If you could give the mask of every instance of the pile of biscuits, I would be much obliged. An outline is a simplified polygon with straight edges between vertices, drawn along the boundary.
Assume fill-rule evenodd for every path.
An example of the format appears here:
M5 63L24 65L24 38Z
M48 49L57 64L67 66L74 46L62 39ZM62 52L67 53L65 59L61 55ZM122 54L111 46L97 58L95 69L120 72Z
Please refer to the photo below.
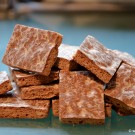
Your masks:
M4 71L0 72L0 118L30 118L34 119L41 118L47 118L50 108L52 108L53 115L58 117L62 123L77 124L93 124L95 125L104 124L105 120L105 117L111 117L111 113L112 107L120 116L135 115L135 58L128 54L115 50L111 50L104 47L98 40L93 37L88 35L84 40L80 46L73 46L62 44L62 35L56 32L34 28L17 24L14 29L3 58L3 63L9 66L10 76Z

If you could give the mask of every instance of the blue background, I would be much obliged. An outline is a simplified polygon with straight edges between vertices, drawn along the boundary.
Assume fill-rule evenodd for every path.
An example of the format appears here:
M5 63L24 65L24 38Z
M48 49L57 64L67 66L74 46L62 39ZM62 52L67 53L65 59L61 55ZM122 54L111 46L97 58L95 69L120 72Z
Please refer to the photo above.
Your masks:
M111 49L116 49L127 52L134 56L135 56L135 14L119 14L115 13L111 14L101 13L70 14L65 13L53 14L30 14L26 16L22 16L15 20L10 20L0 21L0 60L1 62L6 47L12 33L14 27L17 23L39 28L52 30L59 32L64 35L63 43L79 46L86 36L89 34L95 37L102 43L107 47ZM135 116L121 117L114 112L112 118L107 118L105 125L101 126L81 125L69 125L61 124L58 119L52 116L50 111L50 116L46 119L39 120L19 119L0 119L0 135L30 135L49 135L47 134L54 135L82 135L80 134L88 135L92 135L96 134L101 135L131 135L135 134L135 133L129 131L130 129L135 131ZM0 71L4 70L8 71L8 67L0 62Z

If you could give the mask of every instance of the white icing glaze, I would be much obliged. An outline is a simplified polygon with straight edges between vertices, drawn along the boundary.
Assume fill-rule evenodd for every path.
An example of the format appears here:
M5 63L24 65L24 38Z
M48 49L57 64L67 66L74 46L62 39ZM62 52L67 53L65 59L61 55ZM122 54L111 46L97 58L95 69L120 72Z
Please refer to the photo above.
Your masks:
M116 54L118 58L122 59L124 62L129 64L133 66L135 66L135 58L131 55L126 52L122 52L117 50L111 50L112 52Z
M0 84L2 84L4 82L9 80L8 75L6 71L1 71L0 74Z
M69 45L61 44L59 47L58 57L61 58L67 59L68 60L72 60L74 55L79 47L77 46L71 46Z
M127 64L123 63L119 68L117 72L116 81L116 87L113 88L108 90L108 88L105 92L105 95L107 95L111 97L115 98L120 101L126 104L126 105L135 109L135 103L134 105L135 101L135 78L134 80L135 76L134 77L135 73L135 68Z
M104 119L104 101L102 85L91 78L91 76L89 76L89 72L87 71L81 71L71 72L61 71L60 74L59 96L59 112L60 118L87 118L100 119Z
M79 50L95 63L97 66L106 71L111 75L115 75L113 74L117 71L116 70L119 66L121 62L121 59L118 58L113 55L111 51L110 51L106 48L98 41L93 37L91 36L87 36L86 38L81 45L79 49Z
M44 69L44 67L47 61L49 55L52 49L55 47L57 48L60 43L59 42L60 38L63 36L58 33L50 31L34 28L21 25L16 25L14 29L14 31L10 40L7 47L6 52L3 58L3 62L4 62L8 65L22 69L35 72L42 73Z
M89 113L85 108L82 108L80 114L79 112L79 117L85 118L86 117L90 114ZM92 116L92 115L91 114L91 116Z
M95 91L89 91L87 94L88 97L91 98L89 97L93 97L98 93Z
M84 100L79 100L81 101L77 102L77 106L80 108L82 108L84 103Z
M19 99L20 99L19 96L20 92L19 88L16 84L15 82L10 83L12 84L12 89L13 87L12 92L12 94Z
M29 104L25 101L17 100L16 102L8 103L0 103L0 106L3 107L16 107L14 108L19 107L26 107L29 108L27 107L34 109L39 109L43 110L47 109L47 108L39 106L33 106Z
M32 105L28 103L27 102L27 101L21 99L19 96L20 91L16 84L16 83L13 82L11 83L13 88L12 91L12 93L15 98L16 99L12 101L14 102L7 102L3 103L5 102L1 103L0 102L0 106L3 107L27 107L31 108L36 109L46 110L47 108L46 107L42 107L37 105Z

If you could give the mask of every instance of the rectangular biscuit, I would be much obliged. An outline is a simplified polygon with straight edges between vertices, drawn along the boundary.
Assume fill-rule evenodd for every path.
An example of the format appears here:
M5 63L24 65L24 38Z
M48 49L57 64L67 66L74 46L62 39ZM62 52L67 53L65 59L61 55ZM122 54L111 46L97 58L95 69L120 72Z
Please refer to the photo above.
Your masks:
M92 74L87 71L79 71L73 72L65 71L61 71L60 74L59 93L59 117L60 121L64 123L77 124L103 124L105 119L104 100L103 88L103 84L99 81L96 81L92 76Z
M19 91L19 89L16 84L16 83L13 82L12 84L13 88L12 91L11 91L0 96L0 118L29 118L33 119L42 118L46 118L48 115L50 108L50 100L25 100L21 99Z
M12 77L16 83L19 87L33 86L47 84L57 80L59 80L59 71L51 71L51 72L49 76L40 75L36 73L32 73L23 71L22 70L14 69L10 68L11 71L12 69L11 73L12 71Z
M59 90L58 86L60 85L56 84L50 84L48 85L44 85L34 86L24 87L20 88L20 97L23 99L49 99L55 97L57 97L59 94Z
M5 72L7 71L1 71L0 74L0 94L3 94L11 90L12 90L12 86L7 73Z
M50 107L50 101L48 100L21 100L20 98L10 97L4 97L0 98L0 118L29 118L33 119L42 118L46 118L48 115Z
M110 51L106 48L98 41L93 37L88 35L81 45L79 49L74 57L74 60L79 64L84 67L88 70L90 71L94 74L101 80L105 83L108 83L111 79L120 65L122 61L122 60L118 58Z
M73 46L62 44L61 44L58 49L59 50L57 59L54 65L56 67L63 70L76 70L79 66L73 59L73 57L79 47L77 46Z
M54 116L59 117L59 99L53 99L52 102L52 111ZM111 117L112 109L112 105L108 103L105 103L105 117Z
M105 91L105 98L106 102L111 103L115 109L118 114L121 115L134 115L135 113L135 86L134 88L135 82L135 68L127 64L123 63L122 64L118 70L116 74L109 84L108 85L106 90Z
M51 31L39 29L17 24L14 29L13 33L8 44L5 54L2 61L3 61L3 63L9 66L20 69L38 73L43 75L48 76L50 73L51 69L55 62L58 54L58 48L62 41L62 35L58 33Z

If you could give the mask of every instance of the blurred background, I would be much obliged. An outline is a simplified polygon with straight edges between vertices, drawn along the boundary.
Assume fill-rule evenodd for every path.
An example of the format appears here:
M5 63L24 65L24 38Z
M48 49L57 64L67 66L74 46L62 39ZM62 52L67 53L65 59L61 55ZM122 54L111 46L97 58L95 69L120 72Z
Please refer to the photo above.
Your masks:
M0 0L0 60L1 60L8 42L12 33L14 27L17 23L39 28L52 30L59 32L64 35L63 43L79 46L84 39L88 34L92 35L98 39L102 43L107 47L111 49L117 49L121 51L127 52L135 56L135 0ZM7 67L1 63L0 70L8 69Z
M106 11L112 12L129 11L135 11L135 1L133 0L0 0L0 5L1 11L2 11L6 14L7 11L11 17L14 13L15 15L19 14L22 14L32 12L38 12L49 11L53 12L58 11L70 11L68 12L75 11L83 12L86 11L101 11L99 12Z
M0 71L4 70L8 71L8 67L1 62L1 61L7 45L11 36L15 24L21 24L44 29L51 30L59 32L63 35L63 43L79 46L87 35L91 35L95 37L102 43L107 47L111 49L116 49L122 51L127 52L134 56L135 56L135 0L0 0ZM11 135L14 132L19 135L29 133L32 128L32 134L41 134L50 133L66 135L77 135L83 133L87 135L93 134L106 135L110 134L113 135L134 135L134 131L129 133L129 129L134 129L135 125L134 116L124 117L120 117L113 113L113 119L107 119L105 125L97 127L91 126L83 126L77 127L68 125L60 124L58 119L52 118L52 122L51 126L47 125L47 128L44 121L39 124L37 120L33 126L33 122L29 121L25 121L20 120L15 123L15 121L9 121L1 120L0 123L0 133L4 132L11 131ZM10 130L6 130L8 126ZM22 128L16 128L20 126ZM10 127L15 127L11 129ZM6 128L2 128L2 126Z

